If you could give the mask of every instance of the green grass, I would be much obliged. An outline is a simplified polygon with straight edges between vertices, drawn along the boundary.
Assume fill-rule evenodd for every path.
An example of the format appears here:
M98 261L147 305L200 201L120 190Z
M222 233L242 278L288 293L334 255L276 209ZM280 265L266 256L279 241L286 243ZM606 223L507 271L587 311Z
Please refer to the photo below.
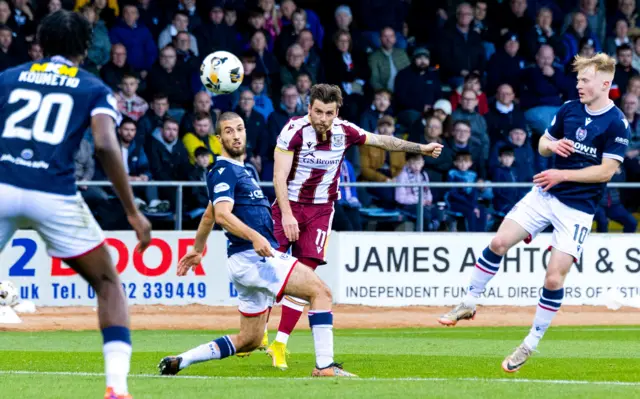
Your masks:
M162 356L178 353L229 332L215 331L134 331L134 354L129 385L135 399L238 398L264 399L301 398L498 398L502 397L535 398L603 398L613 395L628 398L640 397L640 327L560 327L551 329L528 364L513 376L501 371L500 362L527 334L527 328L392 329L384 330L337 330L335 338L336 360L344 362L346 369L359 375L359 380L308 379L314 363L312 339L308 331L296 332L290 339L289 348L292 352L287 373L273 369L267 356L260 352L244 359L233 358L196 365L171 378L158 378L156 366ZM29 333L2 332L0 336L0 397L25 399L62 398L101 398L104 388L101 336L98 332L63 332Z

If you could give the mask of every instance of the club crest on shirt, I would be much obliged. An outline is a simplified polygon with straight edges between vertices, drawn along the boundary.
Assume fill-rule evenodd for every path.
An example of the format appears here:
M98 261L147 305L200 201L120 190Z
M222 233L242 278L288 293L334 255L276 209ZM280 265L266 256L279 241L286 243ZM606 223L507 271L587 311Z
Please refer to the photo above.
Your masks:
M584 141L587 136L587 130L581 127L576 130L576 139L579 141Z
M336 134L332 135L332 145L339 148L344 146L345 144L345 135L339 134Z

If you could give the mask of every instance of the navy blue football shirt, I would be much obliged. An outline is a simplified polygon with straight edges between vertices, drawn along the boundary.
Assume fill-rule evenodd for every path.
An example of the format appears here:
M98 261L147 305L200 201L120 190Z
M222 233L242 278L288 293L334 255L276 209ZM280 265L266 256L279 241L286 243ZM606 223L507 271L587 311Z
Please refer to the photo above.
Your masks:
M629 144L630 132L629 124L621 110L612 103L605 108L597 112L592 112L577 100L565 102L558 111L545 135L548 139L557 140L565 138L574 141L574 153L567 158L555 156L555 167L559 169L574 170L602 164L602 158L608 158L623 162L626 150ZM603 194L606 183L587 183L565 182L553 187L548 191L566 205L589 214L594 214L598 203Z
M257 182L241 162L218 155L216 162L207 177L207 186L210 200L214 206L219 202L233 202L232 214L244 223L267 239L273 248L279 248L278 242L273 232L274 228L270 205L268 200L264 195ZM227 231L226 235L230 243L228 247L228 256L244 251L254 249L251 242L235 236Z
M21 188L64 195L76 194L74 156L78 150L85 131L90 124L91 117L100 113L109 115L119 124L121 118L117 108L117 102L110 89L94 75L75 66L67 59L57 56L28 63L7 70L0 74L0 158L0 182Z

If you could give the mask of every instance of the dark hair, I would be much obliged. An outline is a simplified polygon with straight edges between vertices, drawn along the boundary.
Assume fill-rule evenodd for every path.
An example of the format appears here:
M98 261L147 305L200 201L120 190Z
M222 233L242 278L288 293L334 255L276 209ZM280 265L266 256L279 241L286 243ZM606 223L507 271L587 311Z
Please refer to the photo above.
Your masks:
M422 158L423 156L422 154L416 153L407 153L406 156L406 162L413 161L411 160Z
M458 152L457 152L454 157L454 160L461 160L462 158L466 158L468 157L471 161L472 159L472 155L469 151L463 150Z
M205 147L201 146L201 147L196 148L194 152L194 157L205 156L209 156L210 154L209 150Z
M194 122L201 121L199 120L207 119L211 121L212 119L210 114L206 112L198 112L194 114Z
M171 117L167 116L166 115L163 119L163 129L165 125L169 123L175 124L178 126L179 126L179 122L175 119Z
M296 78L296 83L298 79L302 76L307 76L311 81L311 75L307 72L306 72L303 71L299 72Z
M253 7L249 10L247 18L262 17L264 18L264 11L259 7Z
M68 58L72 57L85 56L91 44L92 38L92 28L88 20L81 15L77 13L65 10L59 10L43 18L39 27L37 35L37 41L41 44L44 56L46 57L58 55Z
M384 94L388 96L390 100L391 98L392 100L393 95L391 91L385 88L383 88L375 90L374 95Z
M251 51L246 51L242 53L240 57L242 61L243 60L249 62L256 62L256 54ZM252 75L253 76L255 75L255 71Z
M627 43L625 43L617 47L616 52L616 54L618 54L623 51L633 51L631 46Z
M470 128L471 130L471 123L467 120L458 120L453 123L453 126L454 130L456 126L460 124L464 125Z
M177 10L179 11L176 11L171 19L173 20L177 15L182 15L190 19L189 16L189 15L186 11L182 10Z
M312 86L310 90L310 97L309 102L312 106L315 100L317 100L325 104L333 103L334 101L339 109L341 107L343 102L341 90L338 86L334 85L327 84L321 83Z
M225 112L221 114L217 121L216 125L215 134L217 135L221 135L221 122L230 120L238 118L241 119L240 115L234 112Z
M465 83L471 80L475 79L480 81L481 83L481 77L478 73L474 72L470 72L464 79L464 81Z
M513 155L515 154L513 146L509 145L504 145L506 146L501 147L498 152L499 156L506 155L508 154Z
M137 128L136 122L134 120L127 116L123 116L122 120L119 126L119 127L123 127L124 125L129 123L134 125Z
M251 74L251 78L252 80L259 79L266 79L266 75L264 72L260 71L255 71Z
M348 36L349 40L349 44L348 51L352 51L353 39L350 32L348 30L340 29L334 33L333 38L333 43L337 45L337 42L340 37L340 36L344 35Z
M13 33L13 31L9 26L4 24L0 24L0 31L8 31L12 33Z
M139 78L135 75L131 73L125 72L122 77L121 80L122 83L125 79L132 78L137 79L135 80L139 81Z
M162 92L156 92L152 97L152 102L156 101L157 100L164 100L164 99L168 100L168 95Z

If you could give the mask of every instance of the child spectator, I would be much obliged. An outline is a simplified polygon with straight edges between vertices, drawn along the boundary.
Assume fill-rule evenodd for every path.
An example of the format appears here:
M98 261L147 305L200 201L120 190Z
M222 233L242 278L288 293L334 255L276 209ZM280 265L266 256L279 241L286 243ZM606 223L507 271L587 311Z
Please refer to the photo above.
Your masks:
M494 169L494 182L514 183L519 181L517 172L513 165L515 160L514 148L510 145L500 147L498 159L500 164ZM521 196L518 189L505 187L505 188L493 188L494 196L493 200L494 210L501 216L506 215L519 200Z
M527 134L522 128L514 128L509 133L507 141L502 140L495 144L489 162L490 174L495 180L495 169L500 166L499 159L499 154L501 147L510 146L513 150L515 157L515 162L513 166L516 172L519 182L532 182L535 171L535 155L530 143L527 139ZM528 187L516 190L521 192L522 197L529 191Z
M268 120L269 115L274 111L272 100L268 96L267 90L265 90L265 83L266 75L262 72L254 72L251 82L250 87L251 90L254 95L254 110L259 113L263 116L265 120Z
M450 212L461 214L464 219L467 231L474 232L481 232L485 231L485 217L483 207L478 204L478 189L471 187L463 187L461 188L452 188L445 196L446 202L448 203ZM454 164L455 168L449 171L448 178L448 182L467 183L475 183L477 180L477 173L471 170L473 163L471 153L464 151L460 151L455 155Z
M148 103L141 97L136 94L139 86L139 82L138 78L132 75L126 74L123 77L119 86L121 90L115 95L117 102L118 110L125 115L137 122L147 111L149 107Z
M375 93L373 102L369 108L363 112L360 121L360 127L365 130L371 132L375 131L379 119L385 115L390 115L392 114L390 106L392 93L386 89L378 89Z
M206 186L195 186L190 188L190 194L187 198L186 206L188 215L193 219L195 219L203 214L209 202L207 190ZM206 178L210 167L210 154L206 147L197 147L194 152L196 162L193 166L189 174L188 179L190 181L195 181L206 182Z
M425 162L422 154L407 154L407 162L400 173L395 180L398 183L429 183L429 178L426 172L422 171ZM404 187L397 187L395 190L395 201L402 205L403 211L415 219L417 216L417 206L419 199L420 187ZM432 231L438 231L441 221L441 215L437 214L438 209L433 207L433 197L429 187L423 187L422 206L424 210L423 217L425 230Z
M621 203L620 190L616 188L605 187L605 191L594 216L594 220L597 224L597 232L602 233L608 232L608 219L613 220L623 225L623 232L628 233L636 233L637 222L633 216ZM623 170L620 166L613 176L610 182L618 183L625 182L625 175Z

